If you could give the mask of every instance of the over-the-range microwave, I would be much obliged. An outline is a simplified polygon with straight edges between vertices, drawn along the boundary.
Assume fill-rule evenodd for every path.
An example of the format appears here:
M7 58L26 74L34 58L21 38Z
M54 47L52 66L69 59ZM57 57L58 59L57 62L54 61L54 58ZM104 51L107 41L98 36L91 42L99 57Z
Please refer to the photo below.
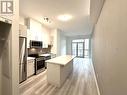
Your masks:
M41 41L30 40L30 48L42 48L43 44L43 42Z

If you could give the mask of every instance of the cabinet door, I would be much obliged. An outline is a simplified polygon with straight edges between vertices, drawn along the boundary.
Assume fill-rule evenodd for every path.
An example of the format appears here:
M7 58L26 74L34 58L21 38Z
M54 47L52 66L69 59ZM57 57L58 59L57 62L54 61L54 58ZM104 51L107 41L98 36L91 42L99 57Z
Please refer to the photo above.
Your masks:
M43 48L48 48L48 44L44 43L43 44Z
M34 60L28 60L27 63L27 77L29 77L35 73L35 69L34 64L35 63Z
M20 23L19 28L19 36L26 37L27 37L27 27L25 25L21 25Z

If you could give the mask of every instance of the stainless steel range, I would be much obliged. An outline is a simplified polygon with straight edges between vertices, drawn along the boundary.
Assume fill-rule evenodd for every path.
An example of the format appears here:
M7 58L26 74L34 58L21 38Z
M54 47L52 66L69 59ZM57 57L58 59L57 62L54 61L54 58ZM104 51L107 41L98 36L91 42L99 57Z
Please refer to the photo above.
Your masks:
M44 59L46 58L42 57L39 57L35 59L36 63L35 61L35 74L37 74L45 70L45 60Z
M40 54L32 54L28 56L33 57L35 57L35 74L38 74L43 71L47 68L47 66L45 62L46 60L51 59L51 55L44 54L38 55Z

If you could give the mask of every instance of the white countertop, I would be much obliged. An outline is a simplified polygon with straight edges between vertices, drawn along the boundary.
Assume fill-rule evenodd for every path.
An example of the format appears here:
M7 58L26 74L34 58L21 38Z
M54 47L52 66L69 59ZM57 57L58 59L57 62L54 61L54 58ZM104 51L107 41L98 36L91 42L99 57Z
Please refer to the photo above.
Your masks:
M46 56L44 57L48 56L51 56L51 54L41 54L38 56Z
M34 60L36 58L32 57L27 57L27 60Z
M75 56L69 55L66 55L62 56L56 57L46 61L47 63L51 63L55 64L64 65L64 66L70 62L71 60L75 58Z

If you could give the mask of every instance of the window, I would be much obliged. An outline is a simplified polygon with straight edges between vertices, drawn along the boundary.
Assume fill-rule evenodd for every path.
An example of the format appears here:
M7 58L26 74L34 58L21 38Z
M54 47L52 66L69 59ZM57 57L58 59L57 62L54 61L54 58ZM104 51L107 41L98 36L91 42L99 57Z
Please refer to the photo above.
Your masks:
M87 57L88 59L89 55L89 39L76 39L78 40L73 40L72 43L72 55L79 57Z

